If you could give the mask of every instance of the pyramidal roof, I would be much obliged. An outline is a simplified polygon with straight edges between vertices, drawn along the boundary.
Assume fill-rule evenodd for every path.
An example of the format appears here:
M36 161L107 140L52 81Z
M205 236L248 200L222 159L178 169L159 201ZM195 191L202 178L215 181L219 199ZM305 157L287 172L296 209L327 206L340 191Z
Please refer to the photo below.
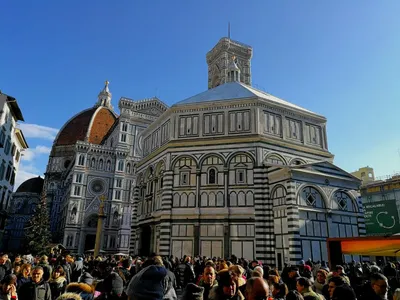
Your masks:
M322 116L289 102L262 91L256 89L252 87L242 83L238 82L229 82L186 99L176 103L174 106L186 105L203 103L210 102L220 101L237 100L247 98L258 98L272 104L275 104L298 110L303 112L310 113L314 115L322 117Z

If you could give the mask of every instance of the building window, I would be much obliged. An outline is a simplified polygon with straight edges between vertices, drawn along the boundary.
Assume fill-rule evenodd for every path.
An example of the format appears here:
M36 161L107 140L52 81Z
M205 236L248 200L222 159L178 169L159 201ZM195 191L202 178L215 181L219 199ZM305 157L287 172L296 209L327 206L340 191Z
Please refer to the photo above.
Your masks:
M85 156L82 154L79 156L78 165L83 166L84 166L85 162Z
M119 190L115 190L115 194L114 199L119 200L121 200L121 191Z
M216 170L212 168L211 168L208 173L208 184L215 184L217 183L216 176Z
M198 135L198 124L199 118L196 114L195 116L181 116L179 119L179 136L189 136Z
M78 183L82 183L83 174L79 173L77 174L75 174L75 182Z
M280 136L281 135L282 121L281 116L272 113L266 112L264 114L265 117L264 118L265 123L264 132L274 135Z
M122 130L123 132L127 132L128 130L128 124L124 123L122 125Z
M240 169L236 170L236 182L237 184L241 184L245 183L245 170L243 169Z
M127 140L127 135L125 134L121 134L121 140L120 138L121 142L126 142Z
M80 196L81 194L81 187L79 186L75 186L74 189L74 196Z
M127 163L126 169L126 173L128 173L128 175L131 171L131 167L130 163Z
M107 162L106 169L107 171L111 171L111 162L109 159Z
M100 159L99 162L99 169L102 170L103 168L103 163L104 165L103 160L104 159Z
M4 147L5 138L6 136L4 130L1 130L0 133L0 147Z
M4 152L6 155L9 155L10 151L11 143L9 140L7 140L5 145Z
M301 140L301 122L293 119L288 119L288 124L289 126L287 128L287 137L293 139L297 140Z
M113 147L113 138L111 138L110 143L110 147Z
M120 160L118 163L118 171L123 171L124 169L124 164L123 160Z
M352 202L351 198L345 192L339 191L334 194L334 197L338 206L339 210L348 211L354 211L353 209Z
M15 144L13 142L11 149L12 156L15 156L16 148Z
M250 131L251 127L250 126L251 122L250 121L250 111L246 110L248 111L238 111L230 112L229 115L229 132L233 133L237 133Z
M190 172L186 171L185 172L181 172L180 175L180 185L188 185L190 184L190 180L189 177L190 179L189 175L190 177Z
M5 172L5 165L4 161L3 161L0 167L0 180L3 180Z
M15 181L15 177L16 173L15 175L15 170L12 170L12 176L11 174L10 184L13 185L14 185Z
M10 180L11 172L11 168L10 164L7 168L6 175L6 180L9 181Z
M16 153L16 157L15 158L17 163L19 161L20 157L20 151L17 150Z
M115 187L120 188L122 188L122 179L116 179Z

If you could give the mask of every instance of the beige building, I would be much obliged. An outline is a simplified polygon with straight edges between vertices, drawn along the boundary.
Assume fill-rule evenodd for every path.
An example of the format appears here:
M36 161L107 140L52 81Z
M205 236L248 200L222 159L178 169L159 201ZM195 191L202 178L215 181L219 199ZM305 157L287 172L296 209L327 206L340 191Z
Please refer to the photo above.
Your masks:
M178 102L168 109L141 133L143 140L143 157L136 166L137 184L134 191L131 252L144 255L155 252L165 255L203 255L211 257L226 257L232 254L251 259L256 258L281 268L285 262L296 263L301 259L328 260L326 238L331 237L352 237L366 234L362 210L358 203L358 191L361 181L333 164L333 156L328 149L325 117L252 87L251 82L251 60L253 52L252 47L224 37L207 55L208 71L208 90L192 97Z
M361 180L363 186L364 186L374 181L375 181L375 177L373 168L366 166L367 167L358 168L360 169L356 171L351 173L354 176Z

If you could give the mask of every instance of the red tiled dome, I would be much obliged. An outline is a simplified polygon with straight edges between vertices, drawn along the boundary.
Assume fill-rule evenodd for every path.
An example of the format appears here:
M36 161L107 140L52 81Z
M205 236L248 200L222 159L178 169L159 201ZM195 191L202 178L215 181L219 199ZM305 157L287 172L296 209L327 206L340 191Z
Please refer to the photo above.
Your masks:
M105 107L99 106L101 107L96 107L85 110L78 114L67 122L60 131L55 141L54 145L70 145L74 144L79 140L84 141L89 132L88 142L96 144L100 144L105 135L107 134L117 118L111 110Z

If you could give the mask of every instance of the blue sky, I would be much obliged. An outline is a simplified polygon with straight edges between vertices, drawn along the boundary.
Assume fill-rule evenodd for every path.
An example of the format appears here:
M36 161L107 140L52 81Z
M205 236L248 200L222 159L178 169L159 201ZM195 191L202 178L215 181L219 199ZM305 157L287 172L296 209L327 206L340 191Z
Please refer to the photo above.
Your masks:
M330 151L336 155L335 163L349 172L369 164L375 169L376 176L400 171L399 138L396 123L400 106L400 20L398 16L400 1L341 0L337 1L223 1L213 0L191 1L166 0L72 1L1 1L0 6L2 13L0 30L2 45L0 49L0 90L18 99L26 121L23 128L31 148L22 163L18 181L44 172L52 140L57 132L69 118L83 109L93 106L105 79L109 80L115 107L121 96L137 99L156 95L166 103L171 104L207 89L207 70L205 55L219 39L227 34L227 25L230 20L232 38L253 46L252 75L254 85L272 94L328 117L328 135Z

